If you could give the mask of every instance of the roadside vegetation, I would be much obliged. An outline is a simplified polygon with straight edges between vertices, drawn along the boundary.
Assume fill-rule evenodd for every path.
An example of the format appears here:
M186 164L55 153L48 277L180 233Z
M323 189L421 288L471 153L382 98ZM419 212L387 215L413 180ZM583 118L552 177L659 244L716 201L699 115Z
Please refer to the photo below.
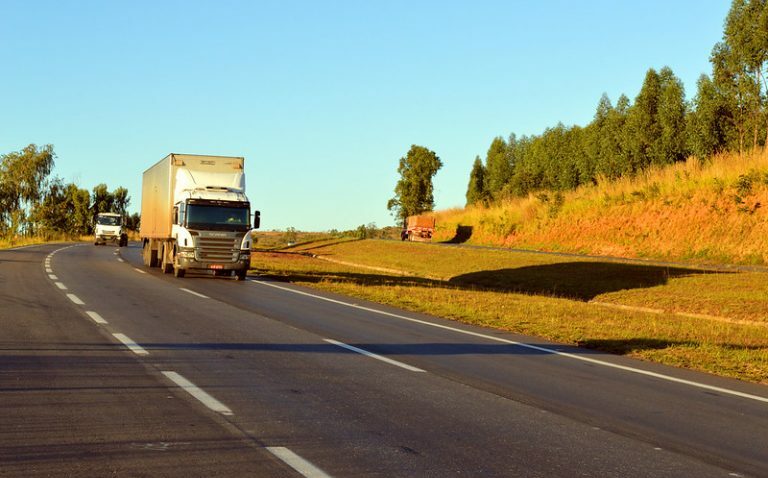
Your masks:
M106 184L99 184L90 192L73 183L65 183L58 177L51 178L56 157L52 145L39 146L31 144L21 150L1 155L0 160L0 247L8 247L61 240L77 240L92 233L95 216L102 212L117 212L126 217L127 227L133 230L138 229L139 214L128 216L126 210L131 201L127 189L119 187L110 192Z
M553 251L711 263L768 264L768 152L760 149L746 154L724 153L702 162L694 158L663 167L655 167L635 176L583 186L571 191L542 191L522 197L511 197L486 206L478 205L436 213L438 226L435 240Z
M761 383L768 383L768 273L721 271L531 253L377 240L363 240L321 245L310 249L254 254L253 262L256 272L279 279L477 325L546 338L551 340Z

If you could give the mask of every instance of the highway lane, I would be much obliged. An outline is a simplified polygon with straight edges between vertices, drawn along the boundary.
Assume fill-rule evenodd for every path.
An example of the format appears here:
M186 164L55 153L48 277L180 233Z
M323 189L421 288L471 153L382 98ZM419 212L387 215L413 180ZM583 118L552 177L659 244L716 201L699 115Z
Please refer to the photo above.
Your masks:
M433 327L447 322L369 304L367 310L295 293L299 289L283 284L188 278L181 280L142 269L137 248L123 249L118 256L113 248L80 245L58 252L50 261L52 278L39 266L42 277L34 301L44 303L53 295L80 320L80 327L98 328L100 337L86 337L76 344L83 349L98 348L143 364L149 379L162 384L209 425L216 424L233 440L248 440L255 445L254 459L270 461L263 455L278 456L286 450L308 460L311 471L337 476L731 476L740 474L765 475L765 402L699 388L529 348L531 344L582 353L536 340L451 324L452 329ZM764 388L591 353L601 361L655 372L760 397L765 395ZM162 373L172 371L192 381L225 408L212 411ZM397 362L385 362L342 348L335 341L347 343ZM132 353L114 336L115 332L142 347ZM524 343L526 347L497 341L493 338ZM65 295L75 293L79 306ZM360 302L337 297L338 302Z
M43 266L49 253L62 247L51 245L0 252L0 477L64 476L158 476L179 477L202 476L292 476L291 470L247 436L231 431L232 426L212 414L202 414L198 406L171 392L167 382L123 349L115 346L114 341L65 295L73 291L58 289Z

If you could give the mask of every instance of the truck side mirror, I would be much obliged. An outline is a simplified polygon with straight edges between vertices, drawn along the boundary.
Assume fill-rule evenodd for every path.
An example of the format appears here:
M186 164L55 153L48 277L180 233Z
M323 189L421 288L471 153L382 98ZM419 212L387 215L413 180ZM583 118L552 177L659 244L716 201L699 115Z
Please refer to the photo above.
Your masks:
M254 229L258 229L260 226L260 211L255 211L254 214L254 226L253 224Z

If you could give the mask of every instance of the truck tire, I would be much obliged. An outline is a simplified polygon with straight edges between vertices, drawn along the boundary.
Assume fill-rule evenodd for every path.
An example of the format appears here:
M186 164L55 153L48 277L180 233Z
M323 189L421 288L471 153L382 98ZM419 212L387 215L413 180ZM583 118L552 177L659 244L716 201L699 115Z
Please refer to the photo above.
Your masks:
M119 243L119 247L126 247L128 242L127 237L126 235L122 235L120 238Z
M183 278L185 275L185 269L184 269L176 267L174 269L174 276L177 278Z
M236 271L236 275L235 276L237 281L244 281L246 278L247 274L247 270L245 269L241 270Z
M168 249L168 245L164 244L162 248L161 261L161 271L165 274L170 273L173 269L173 263L168 261L168 256L170 255L170 251Z
M157 250L152 250L152 241L148 240L144 243L143 250L143 262L145 266L150 267L157 267L158 265Z

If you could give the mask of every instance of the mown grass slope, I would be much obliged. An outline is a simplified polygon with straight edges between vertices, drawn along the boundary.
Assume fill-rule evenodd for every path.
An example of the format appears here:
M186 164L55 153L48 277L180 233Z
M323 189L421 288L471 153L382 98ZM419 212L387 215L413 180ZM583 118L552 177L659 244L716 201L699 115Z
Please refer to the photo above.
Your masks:
M635 178L610 181L568 192L543 192L524 198L510 199L489 207L474 207L437 212L438 230L435 237L437 241L454 241L540 250L561 251L616 256L698 261L704 263L768 264L768 152L761 151L744 155L730 154L717 156L703 163L694 158L665 168L652 169Z

